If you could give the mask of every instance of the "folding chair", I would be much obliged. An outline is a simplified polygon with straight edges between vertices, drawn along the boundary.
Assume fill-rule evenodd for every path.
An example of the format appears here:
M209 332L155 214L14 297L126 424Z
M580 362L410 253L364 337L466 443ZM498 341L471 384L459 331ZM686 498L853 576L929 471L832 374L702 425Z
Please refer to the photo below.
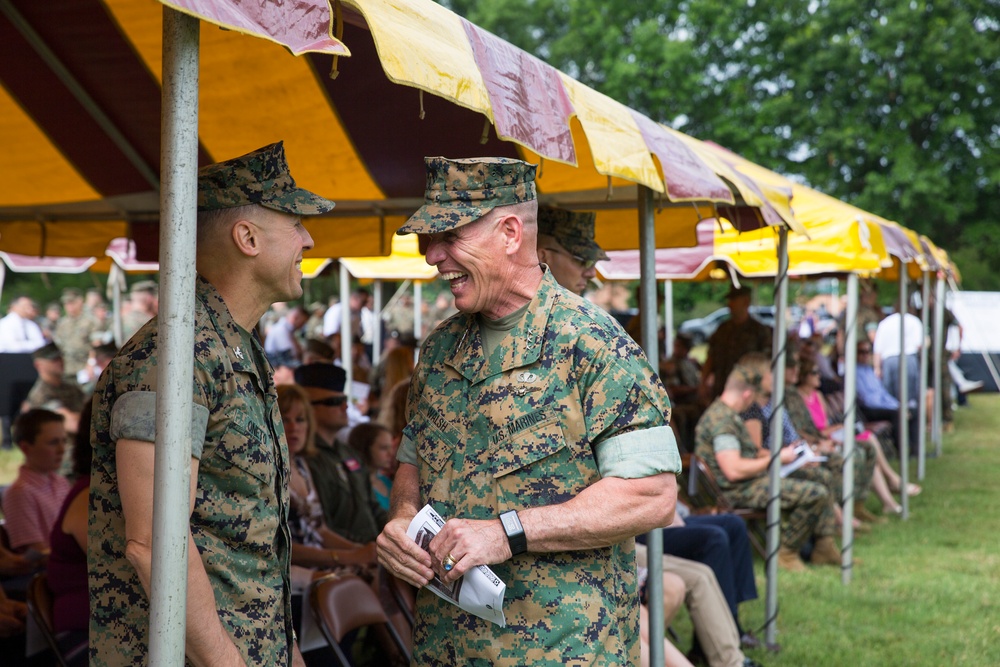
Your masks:
M309 598L313 613L340 667L351 667L351 663L339 644L350 631L369 626L382 629L389 635L399 652L408 663L411 654L395 627L390 622L375 593L366 582L354 575L343 576L332 574L314 581L310 588Z
M48 586L46 572L40 572L33 577L27 589L26 602L31 617L47 643L56 662L59 667L67 667L83 656L88 648L88 643L84 641L67 649L60 644L59 637L54 631L52 617L53 601L51 592Z
M708 464L699 456L692 454L689 459L687 487L687 495L694 505L693 509L699 513L710 511L733 514L743 519L747 526L748 536L753 548L762 558L766 558L766 511L757 509L736 507L726 499Z

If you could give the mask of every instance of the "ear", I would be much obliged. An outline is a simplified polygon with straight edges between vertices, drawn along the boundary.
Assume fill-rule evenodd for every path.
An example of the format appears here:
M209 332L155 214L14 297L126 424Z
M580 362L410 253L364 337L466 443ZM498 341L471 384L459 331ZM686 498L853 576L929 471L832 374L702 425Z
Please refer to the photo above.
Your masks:
M236 248L243 254L249 257L256 257L261 251L261 240L256 226L247 220L241 219L235 223L231 229L231 234Z
M524 223L517 215L508 215L501 219L499 226L504 240L504 248L505 254L510 255L516 254L520 250L524 237Z

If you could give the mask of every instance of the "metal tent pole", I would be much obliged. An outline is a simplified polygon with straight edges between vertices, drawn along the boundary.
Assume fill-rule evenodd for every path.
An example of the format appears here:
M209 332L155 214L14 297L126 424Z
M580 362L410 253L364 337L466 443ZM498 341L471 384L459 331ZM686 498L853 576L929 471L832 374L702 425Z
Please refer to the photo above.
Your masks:
M122 285L124 281L124 273L116 263L113 263L109 275L109 282L111 282L112 292L111 303L112 313L112 331L113 337L116 347L120 348L124 343L124 334L122 316Z
M917 477L919 481L925 478L927 439L927 403L926 398L928 387L928 356L927 336L929 319L930 283L930 271L924 271L923 276L921 310L922 337L919 360L920 386L918 405L918 466ZM935 380L935 397L941 393L939 375Z
M655 226L652 190L640 185L638 189L638 209L640 232L640 271L642 327L642 341L646 355L654 369L658 367L659 354L657 349L656 312L657 295L655 273ZM665 663L664 643L665 625L663 606L662 564L663 546L663 529L654 529L647 534L648 573L647 586L649 613L649 663L651 667L662 667Z
M943 358L944 342L944 322L945 280L942 273L938 273L935 285L935 306L933 327L934 335L934 375L937 388L941 384L940 379L943 373L948 371L944 368L946 362ZM934 400L933 431L932 435L936 455L940 456L942 452L943 408L943 402L945 398L940 391L936 391Z
M414 354L414 364L419 358L420 345L423 340L422 331L423 327L422 314L423 297L422 292L422 282L415 280L413 284L414 296L413 300L414 304L414 338L417 344Z
M850 583L852 578L853 558L854 472L853 457L857 455L855 430L857 397L856 393L857 381L857 352L858 276L850 272L847 283L847 310L845 319L846 339L844 348L845 364L844 398L845 402L843 456L843 494L844 498L842 548L842 583L846 585Z
M783 227L778 230L778 270L775 280L775 300L776 314L772 348L772 412L769 420L771 460L768 467L770 492L767 509L766 550L766 602L765 641L768 646L776 646L777 640L778 582L777 555L780 545L780 525L781 517L780 496L781 490L780 467L780 452L782 445L785 385L784 381L786 360L787 330L786 314L788 297L788 229Z
M372 345L373 349L371 362L373 369L377 366L381 358L382 338L382 312L383 290L383 281L379 279L374 280L373 296L374 328ZM374 382L374 377L370 379Z
M664 281L664 302L665 314L664 331L665 335L664 340L664 349L663 354L667 356L672 355L673 351L674 328L673 295L673 280L669 279Z
M161 139L160 244L159 262L161 274L158 347L159 369L156 388L156 440L153 509L152 561L149 628L149 665L178 665L184 663L186 623L186 591L188 562L189 500L192 437L191 428L194 333L196 222L198 151L199 20L165 7L163 11L163 73Z
M909 399L907 389L908 376L907 367L905 326L906 316L908 314L907 265L900 259L899 276L899 322L900 326L899 339L898 375L899 419L900 428L899 441L901 504L903 509L902 518L907 520L909 503L907 490L909 479L909 422L908 418L909 406Z
M340 316L341 322L340 329L341 363L346 375L345 393L349 396L349 401L352 397L351 384L353 379L352 356L353 339L351 323L350 300L350 274L347 267L341 261L339 270L340 282Z

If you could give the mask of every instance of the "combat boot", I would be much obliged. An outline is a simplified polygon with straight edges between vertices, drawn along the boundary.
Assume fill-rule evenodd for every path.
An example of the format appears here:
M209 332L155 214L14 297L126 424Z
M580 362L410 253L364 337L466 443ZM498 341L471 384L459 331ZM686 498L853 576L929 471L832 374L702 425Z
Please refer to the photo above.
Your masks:
M842 562L842 558L840 550L831 536L817 537L810 561L813 565L832 565L839 566Z
M780 546L778 553L778 567L783 570L791 572L803 572L808 570L799 555L798 550L784 546Z
M871 524L882 524L888 522L885 517L878 516L869 511L862 501L855 502L854 511L854 516L864 522Z

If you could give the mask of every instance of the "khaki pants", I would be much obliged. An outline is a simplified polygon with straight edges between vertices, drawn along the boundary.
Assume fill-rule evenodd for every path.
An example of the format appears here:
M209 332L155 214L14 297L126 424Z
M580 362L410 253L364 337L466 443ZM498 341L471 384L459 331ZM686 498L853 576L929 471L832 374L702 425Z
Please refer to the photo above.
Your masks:
M685 601L698 639L710 667L741 667L745 659L741 650L739 633L724 596L712 570L705 564L664 554L663 559L663 570L679 576L685 582L686 594ZM637 566L647 567L647 551L644 545L636 544Z

